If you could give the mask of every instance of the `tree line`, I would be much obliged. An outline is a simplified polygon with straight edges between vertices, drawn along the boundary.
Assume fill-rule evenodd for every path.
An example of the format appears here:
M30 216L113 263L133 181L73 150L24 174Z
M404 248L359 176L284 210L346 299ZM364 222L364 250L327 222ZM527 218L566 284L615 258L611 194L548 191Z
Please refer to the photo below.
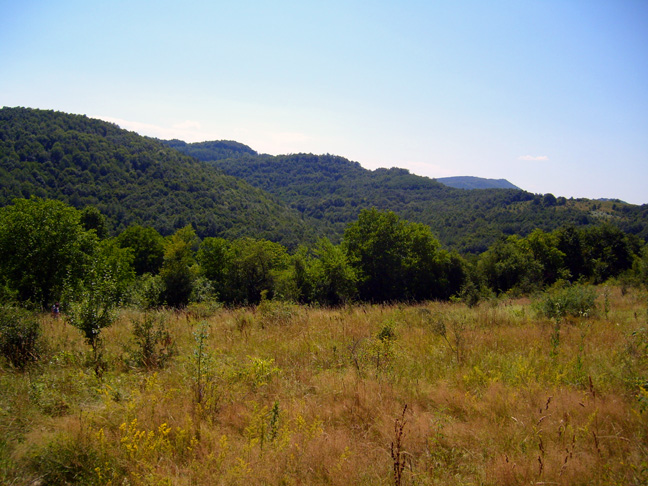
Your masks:
M538 228L526 237L512 236L499 240L477 258L444 250L428 226L404 220L391 211L363 210L356 221L349 223L339 245L323 237L311 246L302 245L291 251L281 244L260 238L243 237L230 240L218 237L199 238L194 228L188 225L165 237L152 227L131 225L116 236L107 236L105 218L96 208L89 206L81 210L59 201L33 197L15 200L13 204L0 208L0 293L3 301L34 308L46 308L58 301L65 303L108 299L115 305L184 307L193 302L216 302L228 305L255 305L264 300L283 300L303 304L335 306L353 302L415 302L429 300L464 299L471 304L485 295L532 292L560 282L586 281L599 284L615 277L636 285L648 284L648 252L642 240L611 225L584 227L565 226L549 233Z

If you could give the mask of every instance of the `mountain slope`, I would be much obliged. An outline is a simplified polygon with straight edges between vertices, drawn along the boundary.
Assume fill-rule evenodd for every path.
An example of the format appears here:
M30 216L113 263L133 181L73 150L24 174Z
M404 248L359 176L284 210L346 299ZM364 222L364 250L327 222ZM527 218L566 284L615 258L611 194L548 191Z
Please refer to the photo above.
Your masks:
M437 181L447 186L459 189L466 189L470 190L475 189L521 189L504 179L492 179L469 176L455 176L457 177L436 178Z
M301 154L277 156L258 154L251 148L237 142L221 141L190 144L180 141L160 141L123 130L115 125L83 116L21 108L2 108L0 112L0 205L9 204L13 198L36 196L58 199L78 207L92 204L106 215L113 231L118 232L131 224L149 225L166 235L188 224L192 224L200 236L220 236L228 238L251 236L266 238L293 248L300 243L309 243L322 234L338 242L348 223L356 220L361 209L373 207L393 211L408 220L429 225L445 247L465 252L481 252L500 237L513 234L526 235L536 228L549 231L565 224L585 225L604 221L648 240L648 206L639 207L615 201L568 200L510 189L459 190L397 168L370 171L340 156ZM200 159L182 155L179 151L187 152Z
M263 237L291 246L314 237L312 228L304 222L302 216L268 194L193 158L181 154L157 141L119 128L115 125L83 116L23 108L2 108L0 112L0 205L9 204L14 198L35 196L61 200L78 207L93 205L106 215L114 230L119 231L134 223L152 226L164 235L191 223L200 236L236 237L245 235Z
M395 168L370 171L345 158L331 155L298 154L274 156L253 154L248 152L224 159L218 151L211 157L207 149L209 142L176 147L183 151L200 150L202 160L209 161L225 173L244 179L252 185L273 194L308 218L317 220L325 233L335 240L340 237L347 223L355 220L361 209L371 207L394 211L404 218L429 225L444 245L465 252L481 252L502 236L514 234L527 235L537 227L549 232L564 224L585 225L604 221L612 223L643 238L648 238L648 212L631 205L557 199L551 195L536 195L517 189L489 189L469 191L449 187L431 179L411 174L407 170Z

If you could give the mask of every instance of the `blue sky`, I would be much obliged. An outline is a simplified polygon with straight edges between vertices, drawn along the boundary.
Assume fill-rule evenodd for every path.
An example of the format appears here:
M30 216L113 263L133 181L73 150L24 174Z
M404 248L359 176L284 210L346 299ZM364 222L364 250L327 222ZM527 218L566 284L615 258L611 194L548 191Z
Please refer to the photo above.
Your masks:
M64 111L106 119L142 134L189 141L236 140L264 153L329 153L344 156L368 168L403 167L417 174L433 177L464 175L506 179L528 191L570 197L615 197L637 204L648 204L648 0L438 1L252 1L152 1L0 0L0 106L23 106Z

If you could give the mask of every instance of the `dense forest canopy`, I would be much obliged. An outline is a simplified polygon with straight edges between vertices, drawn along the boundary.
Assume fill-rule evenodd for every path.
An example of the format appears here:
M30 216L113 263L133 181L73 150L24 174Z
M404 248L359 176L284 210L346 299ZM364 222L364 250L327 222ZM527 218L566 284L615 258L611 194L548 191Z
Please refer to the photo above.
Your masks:
M295 210L291 210L267 193L168 147L155 140L129 132L109 123L80 116L49 111L20 108L3 108L0 112L0 206L8 205L14 198L35 196L63 201L77 208L93 205L105 215L112 232L118 232L133 224L151 226L165 236L187 225L192 225L201 236L221 236L231 238L242 236L259 236L281 242L291 247L311 237L312 230Z
M648 207L625 204L619 201L569 200L551 195L538 195L515 189L459 190L397 168L369 170L340 156L303 154L275 156L259 154L250 147L234 141L214 141L190 144L178 140L162 141L140 136L103 121L58 112L23 108L2 108L0 112L0 206L10 204L14 198L35 196L63 201L78 209L92 205L106 217L105 231L114 235L133 225L150 226L165 237L190 224L199 237L219 237L230 239L247 236L264 238L281 244L292 250L300 244L312 244L323 235L338 244L348 224L356 220L363 209L373 208L392 211L405 220L429 226L444 248L462 253L481 253L502 237L513 235L527 236L537 228L549 232L567 224L582 227L605 222L646 240L648 236Z
M407 220L428 225L444 246L465 253L481 253L501 237L515 234L526 236L537 228L547 231L552 231L564 225L584 226L607 222L644 239L648 238L648 207L631 205L616 201L569 200L549 194L538 195L515 189L462 190L450 187L428 178L415 175L399 168L366 170L357 163L338 156L328 155L298 154L274 156L255 154L246 149L228 158L218 146L209 154L213 142L174 145L177 149L211 163L223 172L240 178L276 196L286 204L319 223L328 237L338 242L347 224L355 220L363 208L375 207L382 210L391 210Z

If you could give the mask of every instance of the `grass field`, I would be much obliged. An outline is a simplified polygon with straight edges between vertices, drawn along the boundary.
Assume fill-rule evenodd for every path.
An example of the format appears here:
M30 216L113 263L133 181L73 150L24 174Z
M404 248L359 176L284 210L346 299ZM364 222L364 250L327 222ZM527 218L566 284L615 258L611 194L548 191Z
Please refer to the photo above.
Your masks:
M3 363L0 372L0 483L15 485L77 484L100 485L317 485L636 485L648 483L648 393L642 386L648 379L648 298L645 292L598 287L597 310L575 317L547 318L538 313L533 299L497 300L469 308L460 303L430 303L414 306L353 306L337 309L317 309L266 301L256 308L230 310L195 306L184 312L121 310L116 323L102 331L102 355L96 359L78 329L48 315L41 316L41 360L20 372Z

